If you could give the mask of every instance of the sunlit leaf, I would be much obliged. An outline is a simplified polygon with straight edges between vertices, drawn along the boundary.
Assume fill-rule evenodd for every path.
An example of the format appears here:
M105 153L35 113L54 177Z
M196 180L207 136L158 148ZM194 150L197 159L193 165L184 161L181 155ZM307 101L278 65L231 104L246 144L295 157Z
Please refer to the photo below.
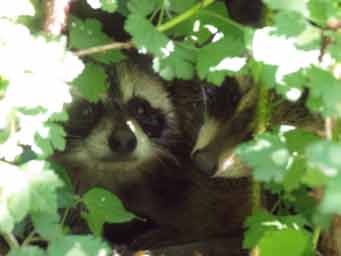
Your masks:
M79 236L73 235L75 236L66 236L56 240L51 241L47 251L49 256L59 256L63 255L74 256L90 256L99 255L108 256L113 255L107 244L100 240L91 236Z

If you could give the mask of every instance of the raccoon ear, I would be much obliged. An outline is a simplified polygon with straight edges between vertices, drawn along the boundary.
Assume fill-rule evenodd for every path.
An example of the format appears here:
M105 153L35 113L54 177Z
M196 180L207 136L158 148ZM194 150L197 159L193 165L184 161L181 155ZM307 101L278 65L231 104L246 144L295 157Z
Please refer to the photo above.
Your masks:
M68 135L75 136L85 137L97 123L101 117L103 113L104 108L102 102L95 103L91 103L84 100L78 100L73 103L70 107L68 111L69 116L69 120L64 124L65 129Z

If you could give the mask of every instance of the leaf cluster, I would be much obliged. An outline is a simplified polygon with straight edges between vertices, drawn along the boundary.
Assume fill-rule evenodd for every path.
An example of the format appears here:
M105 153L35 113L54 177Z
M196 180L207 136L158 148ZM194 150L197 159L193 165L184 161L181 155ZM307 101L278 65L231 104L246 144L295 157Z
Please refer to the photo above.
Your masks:
M70 16L67 36L54 38L47 36L36 28L42 17L42 3L36 0L15 0L0 6L0 170L2 178L0 182L0 232L11 248L9 255L110 255L109 247L101 240L92 236L80 236L70 235L64 221L67 217L70 208L82 203L87 209L81 213L94 235L100 237L104 222L122 222L134 218L111 193L98 188L91 190L81 198L76 197L65 172L49 164L48 158L56 150L63 150L65 146L65 133L62 123L69 118L63 107L72 101L72 92L76 92L89 101L98 102L106 92L110 82L106 68L124 59L124 53L115 47L101 48L113 44L113 37L105 33L100 19ZM128 0L106 0L87 1L90 6L108 13L119 13L125 18L124 29L132 38L125 46L134 47L142 54L152 55L154 71L166 80L199 78L219 87L227 76L249 76L259 88L276 92L282 100L297 101L308 90L306 106L310 112L320 116L327 121L336 120L341 116L341 99L340 58L341 40L339 24L341 19L341 0L324 1L320 0L296 1L264 0L263 26L258 28L243 25L232 20L223 2L211 0ZM246 221L245 248L251 248L257 245L263 255L272 255L273 250L284 255L312 255L316 246L315 231L325 226L332 215L341 213L340 196L341 192L340 131L334 126L330 140L294 126L289 132L271 127L268 132L257 134L252 140L240 145L236 151L240 158L253 169L253 177L279 195L286 211L275 209L282 214L276 216L274 212L257 212ZM312 198L309 192L324 188L324 194L317 203L307 203ZM30 235L18 231L18 225L27 226L26 221L31 221L33 229ZM49 242L46 250L35 246L33 242L42 240ZM79 56L90 48L97 53L87 55L81 60ZM261 105L271 114L271 104ZM13 237L23 237L21 245ZM64 208L64 217L58 214Z

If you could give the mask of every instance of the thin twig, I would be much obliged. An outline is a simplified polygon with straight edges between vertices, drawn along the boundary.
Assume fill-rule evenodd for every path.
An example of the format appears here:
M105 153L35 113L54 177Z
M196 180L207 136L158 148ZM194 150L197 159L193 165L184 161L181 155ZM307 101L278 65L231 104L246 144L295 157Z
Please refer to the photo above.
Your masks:
M34 239L34 237L36 234L36 232L35 231L31 231L30 233L25 239L22 243L22 246L26 246L30 244Z
M92 54L104 52L109 50L118 49L129 49L133 47L133 45L131 41L127 42L114 42L109 44L97 46L81 50L75 51L74 54L80 57L81 56L90 55Z

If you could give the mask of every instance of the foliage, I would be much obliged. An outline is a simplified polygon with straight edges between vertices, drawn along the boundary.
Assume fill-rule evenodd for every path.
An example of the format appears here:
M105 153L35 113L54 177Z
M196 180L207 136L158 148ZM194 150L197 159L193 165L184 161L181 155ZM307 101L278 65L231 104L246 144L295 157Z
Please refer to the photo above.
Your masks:
M84 203L86 210L82 214L94 234L100 236L104 222L123 222L134 218L111 193L98 188L93 189L80 198L73 194L64 172L49 163L49 156L65 147L65 133L61 123L68 118L63 106L72 101L71 88L90 101L96 102L109 87L105 66L121 61L125 56L118 48L89 54L82 61L74 51L110 44L113 39L102 31L101 19L70 17L67 36L52 37L38 31L36 25L42 17L43 4L35 0L15 0L0 4L0 172L0 232L10 247L9 256L30 255L34 256L51 255L111 255L108 246L99 238L92 236L75 236L68 233L64 222L70 209ZM132 44L143 54L153 55L153 70L166 80L200 78L219 86L227 75L234 76L247 75L252 77L259 87L276 91L282 99L297 101L305 89L309 89L307 106L312 113L320 114L327 120L335 120L341 116L340 50L341 46L340 27L334 27L341 19L340 0L323 1L319 0L299 1L265 0L264 26L257 29L239 24L231 19L223 3L212 0L169 1L157 0L87 0L90 7L110 13L119 12L125 16L124 30L130 34ZM330 140L320 138L313 133L294 127L289 131L283 131L266 123L270 129L266 132L257 134L254 139L239 146L236 151L240 158L253 169L253 177L279 195L280 202L274 212L257 212L247 220L244 246L249 249L257 246L262 255L271 255L272 251L277 251L284 255L312 255L316 247L316 235L332 214L341 213L340 195L341 181L340 143L338 134L332 134ZM306 208L302 201L308 202L310 198L308 191L325 187L323 198ZM32 233L19 244L16 238L22 236L16 227L31 220L33 227ZM46 251L33 245L32 241L49 241ZM262 104L271 113L271 105ZM64 217L58 214L64 208Z

